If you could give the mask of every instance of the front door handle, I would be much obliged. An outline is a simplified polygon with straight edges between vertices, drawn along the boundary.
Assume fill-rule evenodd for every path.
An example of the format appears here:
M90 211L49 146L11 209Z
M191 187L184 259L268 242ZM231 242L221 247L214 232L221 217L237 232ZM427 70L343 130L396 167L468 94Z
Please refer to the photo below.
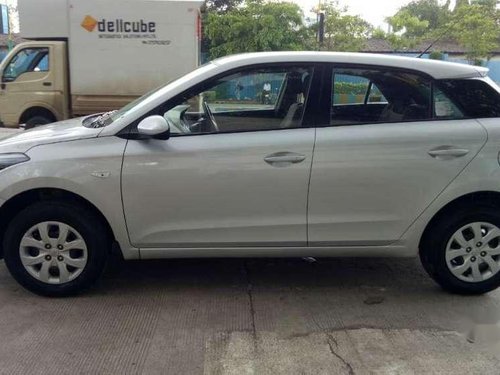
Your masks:
M450 159L464 156L468 154L469 150L463 148L451 146L443 146L431 150L427 153L431 156L437 159Z
M278 152L269 155L264 158L264 161L269 164L276 167L283 167L299 163L305 160L306 156L301 154L290 152Z

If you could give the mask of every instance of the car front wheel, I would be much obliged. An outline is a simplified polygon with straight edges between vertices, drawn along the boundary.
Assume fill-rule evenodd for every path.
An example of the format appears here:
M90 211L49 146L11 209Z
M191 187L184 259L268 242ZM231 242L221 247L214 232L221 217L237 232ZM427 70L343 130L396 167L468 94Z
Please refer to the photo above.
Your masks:
M435 281L448 291L461 294L482 294L498 288L500 284L500 216L496 207L478 202L473 206L463 207L447 214L438 219L424 238L421 245L420 254L423 266Z
M25 288L37 294L54 297L71 295L84 291L95 283L100 276L105 266L110 243L107 233L101 219L86 207L81 205L55 201L47 201L34 204L19 213L10 224L6 231L3 242L5 262L13 277Z

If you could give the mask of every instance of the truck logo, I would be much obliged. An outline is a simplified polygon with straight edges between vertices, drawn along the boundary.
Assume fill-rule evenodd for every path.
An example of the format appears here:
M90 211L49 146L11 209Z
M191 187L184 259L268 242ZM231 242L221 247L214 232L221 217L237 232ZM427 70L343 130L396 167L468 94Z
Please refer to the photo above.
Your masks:
M82 27L89 32L93 32L97 28L100 33L156 33L156 22L151 22L145 21L141 19L137 21L130 21L122 19L108 20L105 19L97 20L93 17L87 14L81 24Z
M89 32L95 31L94 30L96 26L97 26L98 22L96 19L89 15L86 15L84 19L81 25L81 26Z

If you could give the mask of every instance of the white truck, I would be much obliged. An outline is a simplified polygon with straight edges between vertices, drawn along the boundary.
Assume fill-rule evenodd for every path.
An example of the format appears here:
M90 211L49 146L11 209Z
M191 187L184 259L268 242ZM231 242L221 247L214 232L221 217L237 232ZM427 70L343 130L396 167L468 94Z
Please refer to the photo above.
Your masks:
M27 128L73 117L114 110L153 89L196 68L199 62L200 38L201 31L200 10L203 0L18 0L21 36L30 41L16 46L0 65L0 124L7 127L15 127L24 123Z

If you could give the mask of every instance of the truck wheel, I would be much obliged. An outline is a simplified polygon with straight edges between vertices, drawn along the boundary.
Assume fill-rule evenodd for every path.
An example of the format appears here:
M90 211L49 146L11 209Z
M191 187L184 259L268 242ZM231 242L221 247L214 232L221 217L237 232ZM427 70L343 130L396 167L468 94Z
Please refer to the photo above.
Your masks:
M49 124L53 122L53 120L43 116L35 116L26 121L25 125L25 129L31 129L38 126Z
M420 251L420 258L425 269L433 279L447 291L460 294L483 294L500 287L500 215L497 208L479 201L472 204L463 206L450 212L438 219L422 241Z
M3 243L5 263L13 277L25 288L37 294L46 296L59 297L77 294L91 287L100 277L105 267L110 247L110 239L99 218L90 210L84 206L62 201L45 201L31 205L19 213L8 226L5 234Z

